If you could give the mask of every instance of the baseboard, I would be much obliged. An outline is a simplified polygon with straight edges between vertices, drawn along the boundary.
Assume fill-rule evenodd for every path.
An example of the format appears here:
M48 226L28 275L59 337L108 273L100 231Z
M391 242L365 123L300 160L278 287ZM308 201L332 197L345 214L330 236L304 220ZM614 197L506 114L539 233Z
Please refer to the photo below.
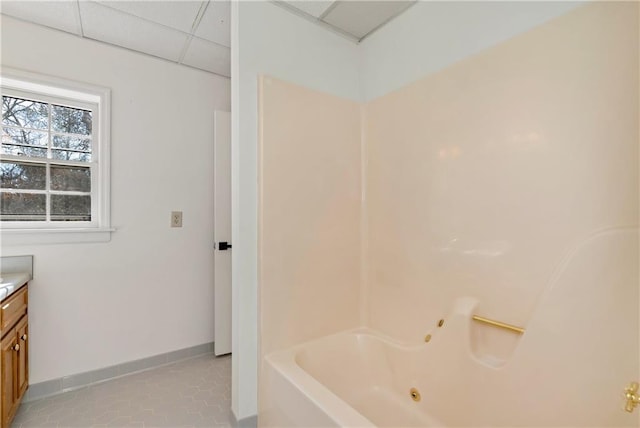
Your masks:
M257 415L255 415L239 419L237 419L233 411L230 411L230 416L231 426L234 428L257 428Z
M120 364L91 371L67 376L30 385L22 401L27 402L74 390L130 374L151 369L185 359L214 352L214 342L209 342L204 344L178 350Z

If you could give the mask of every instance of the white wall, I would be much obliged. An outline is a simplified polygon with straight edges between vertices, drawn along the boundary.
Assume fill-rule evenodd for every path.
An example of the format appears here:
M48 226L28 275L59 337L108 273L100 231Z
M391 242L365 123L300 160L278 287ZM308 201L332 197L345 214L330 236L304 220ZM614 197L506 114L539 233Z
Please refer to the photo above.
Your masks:
M258 74L265 74L350 99L359 100L357 45L306 21L269 2L233 2L232 7L232 212L234 250L233 265L233 310L234 314L233 351L232 409L237 419L242 419L257 413L258 320L257 295L257 145L258 138L257 93Z
M585 2L497 1L420 1L407 11L364 40L360 45L361 65L360 72L362 99L368 101L402 87L427 75L535 27L580 5Z
M111 192L112 225L117 229L109 243L95 244L36 245L2 248L2 255L33 254L35 271L30 290L30 381L34 383L213 341L213 111L230 109L230 83L228 79L2 16L2 65L108 87L112 89ZM170 229L169 223L171 210L184 211L183 229Z

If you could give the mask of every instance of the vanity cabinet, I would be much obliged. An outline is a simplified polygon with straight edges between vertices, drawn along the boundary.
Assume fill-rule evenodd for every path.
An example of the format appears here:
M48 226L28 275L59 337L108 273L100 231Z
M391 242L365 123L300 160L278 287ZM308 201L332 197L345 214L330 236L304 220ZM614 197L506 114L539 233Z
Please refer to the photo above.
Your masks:
M17 410L23 396L28 386L28 322L27 305L28 301L27 285L25 285L10 296L0 302L0 325L2 329L0 347L0 376L1 388L0 411L1 418L0 428L8 428Z

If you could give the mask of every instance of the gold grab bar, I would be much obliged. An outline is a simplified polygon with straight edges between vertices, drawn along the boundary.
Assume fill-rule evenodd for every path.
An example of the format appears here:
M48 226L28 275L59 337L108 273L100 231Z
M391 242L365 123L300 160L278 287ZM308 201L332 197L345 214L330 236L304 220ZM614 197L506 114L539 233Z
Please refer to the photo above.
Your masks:
M491 325L500 328L508 330L515 332L519 334L523 334L526 330L524 328L512 325L498 321L489 319L475 315L471 318L476 321Z

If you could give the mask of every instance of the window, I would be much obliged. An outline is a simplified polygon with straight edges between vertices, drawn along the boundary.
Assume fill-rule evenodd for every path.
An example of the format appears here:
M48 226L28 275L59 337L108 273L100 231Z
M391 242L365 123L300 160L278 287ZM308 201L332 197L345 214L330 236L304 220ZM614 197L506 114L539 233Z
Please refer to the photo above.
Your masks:
M13 233L56 233L59 240L66 241L60 232L109 232L109 140L109 90L16 71L3 70L1 83L2 109L0 156L0 224L4 240ZM109 240L103 237L94 240Z

